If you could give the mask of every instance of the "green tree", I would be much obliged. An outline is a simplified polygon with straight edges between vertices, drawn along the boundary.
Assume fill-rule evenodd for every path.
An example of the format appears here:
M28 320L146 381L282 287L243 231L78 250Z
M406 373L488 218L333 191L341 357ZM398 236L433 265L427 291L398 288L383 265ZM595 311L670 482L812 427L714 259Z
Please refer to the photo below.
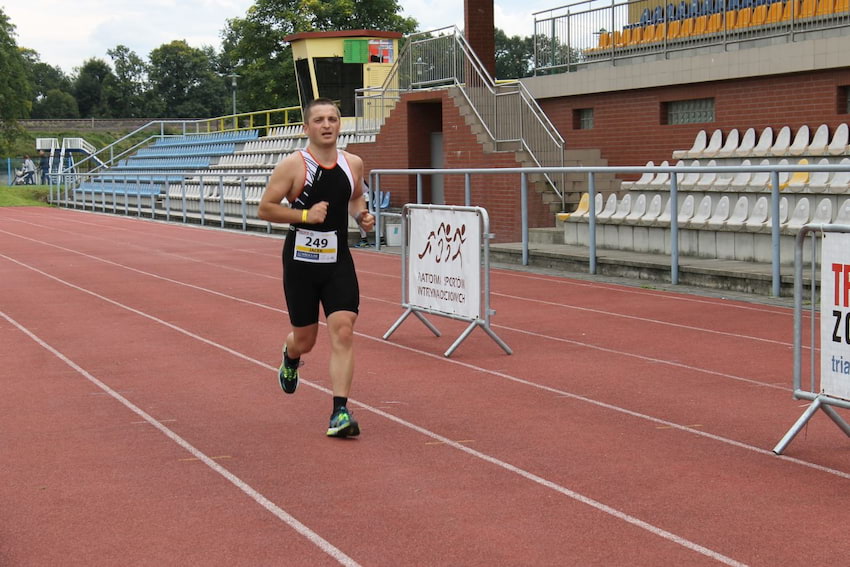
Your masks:
M115 77L110 67L103 59L91 58L84 62L74 82L74 94L78 104L79 112L82 117L111 117L107 98L105 94L106 85L115 81Z
M149 102L156 105L157 116L165 118L206 118L226 113L229 89L218 70L218 63L214 50L209 47L202 49L192 48L183 39L159 46L150 53L149 81L150 79Z
M28 117L31 108L32 92L31 80L27 71L26 61L15 40L15 27L9 20L4 11L0 7L0 69L2 69L2 81L0 81L0 154L9 154L16 138L22 133L17 120Z
M56 114L63 110L70 110L67 103L67 97L73 99L71 79L57 66L52 66L41 61L38 52L26 48L21 50L27 65L27 71L33 85L33 91L32 108L30 117L35 119L73 117L78 115L76 100L73 105L73 115ZM63 93L67 96L61 98L63 102L58 105L57 93ZM47 94L53 92L50 103L46 101Z
M401 8L397 0L301 0L300 4L309 22L312 29L326 31L341 29L366 29L401 32L406 34L415 31L418 23L412 18L405 18L399 15Z
M497 28L495 34L495 55L496 77L502 79L517 79L530 76L533 68L534 50L533 38L517 36L508 37L504 31Z
M33 117L45 119L56 118L79 118L79 112L76 100L73 95L68 92L58 89L51 89L41 98L34 103L33 108Z
M124 45L120 44L113 49L108 49L107 53L112 60L114 71L114 80L108 80L104 86L107 102L113 117L133 118L147 116L146 98L148 66L137 54Z
M222 59L222 72L240 74L238 91L241 108L263 109L298 105L299 101L295 80L294 62L289 44L282 40L286 36L297 32L360 29L375 29L410 33L417 28L415 19L400 17L400 4L395 0L257 0L244 17L228 20L223 36Z

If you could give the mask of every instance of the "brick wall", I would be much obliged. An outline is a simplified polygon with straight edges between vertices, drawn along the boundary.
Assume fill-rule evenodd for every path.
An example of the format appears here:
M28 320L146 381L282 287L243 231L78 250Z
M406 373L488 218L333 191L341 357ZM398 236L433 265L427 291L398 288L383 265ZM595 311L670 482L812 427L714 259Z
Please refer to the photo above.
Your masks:
M752 126L759 134L768 125L776 131L783 126L790 126L793 132L805 123L812 131L825 122L831 129L843 122L850 122L844 103L839 100L843 87L850 85L850 69L841 69L789 75L778 75L707 83L546 99L538 101L566 140L568 149L599 148L610 165L642 165L651 160L657 163L670 159L674 150L691 148L697 131L704 129L710 133L719 127L724 133L735 127L742 133ZM664 102L711 97L715 98L715 122L683 125L665 125L663 115ZM574 129L573 110L592 107L594 114L594 128L589 130Z
M432 132L443 132L444 168L470 169L477 168L522 167L511 152L486 153L454 103L445 91L428 92L406 94L392 112L373 144L350 144L348 149L363 158L367 172L374 169L405 169L430 167L430 136ZM478 175L471 178L472 205L486 208L490 219L491 229L499 242L519 241L521 236L520 193L520 176L516 174L502 175ZM380 190L391 192L393 207L416 201L416 176L382 176ZM529 189L529 226L554 226L554 216L544 204L537 193ZM445 204L464 205L464 176L460 174L444 176ZM424 202L430 202L430 182L423 176Z

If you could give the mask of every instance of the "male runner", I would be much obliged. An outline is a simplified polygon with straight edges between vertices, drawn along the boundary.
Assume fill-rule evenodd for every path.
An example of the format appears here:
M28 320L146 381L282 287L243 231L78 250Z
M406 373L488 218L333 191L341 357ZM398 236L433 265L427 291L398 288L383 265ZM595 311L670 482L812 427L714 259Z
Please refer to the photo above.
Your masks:
M333 393L333 408L327 435L334 437L357 436L361 429L346 406L353 376L353 330L359 307L359 287L347 239L349 215L353 216L361 228L372 230L375 219L368 211L363 195L363 162L358 156L336 149L341 123L339 110L331 100L320 98L309 102L304 110L304 129L309 141L307 148L287 156L275 167L259 204L258 216L267 221L291 224L283 249L283 285L291 326L283 350L283 359L278 375L282 390L291 395L297 387L300 358L311 351L317 339L320 302L324 310L331 346L329 369ZM285 198L289 206L281 204Z

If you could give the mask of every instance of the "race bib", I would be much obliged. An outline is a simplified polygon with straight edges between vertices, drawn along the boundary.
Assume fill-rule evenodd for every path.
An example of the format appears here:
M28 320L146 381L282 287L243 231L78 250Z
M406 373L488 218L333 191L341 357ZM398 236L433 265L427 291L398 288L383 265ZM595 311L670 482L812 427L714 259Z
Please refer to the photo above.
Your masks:
M300 261L316 263L334 263L337 259L337 236L335 231L325 232L313 231L299 228L296 232L294 259Z

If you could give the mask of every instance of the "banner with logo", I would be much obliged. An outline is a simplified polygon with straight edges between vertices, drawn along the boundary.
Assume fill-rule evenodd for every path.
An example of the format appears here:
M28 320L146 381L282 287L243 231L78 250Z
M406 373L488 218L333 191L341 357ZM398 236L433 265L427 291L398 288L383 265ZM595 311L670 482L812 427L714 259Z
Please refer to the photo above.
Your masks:
M850 400L850 233L835 233L827 232L823 234L822 245L821 278L821 306L820 310L821 332L821 392L831 396Z
M411 209L409 213L408 298L410 305L426 310L473 320L480 318L481 284L481 232L479 215L474 211L461 211L441 209Z

